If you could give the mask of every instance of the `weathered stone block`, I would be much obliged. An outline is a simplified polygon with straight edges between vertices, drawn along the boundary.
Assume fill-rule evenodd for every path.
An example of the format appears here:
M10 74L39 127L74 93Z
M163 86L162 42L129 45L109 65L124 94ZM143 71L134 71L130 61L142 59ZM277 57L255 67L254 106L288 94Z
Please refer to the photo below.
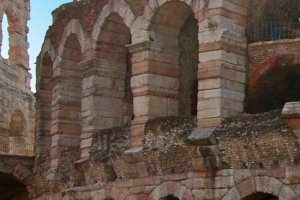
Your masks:
M188 140L192 143L196 145L202 146L205 145L211 145L216 144L216 140L214 135L213 133L215 129L216 128L197 128L199 129L195 129L188 137Z

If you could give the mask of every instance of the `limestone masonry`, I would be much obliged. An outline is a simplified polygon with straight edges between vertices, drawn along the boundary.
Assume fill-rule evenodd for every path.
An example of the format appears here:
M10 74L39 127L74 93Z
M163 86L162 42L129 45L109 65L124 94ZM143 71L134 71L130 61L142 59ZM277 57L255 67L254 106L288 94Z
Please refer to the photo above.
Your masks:
M242 200L300 200L300 22L299 2L295 0L90 0L79 0L64 4L52 12L53 24L49 27L37 61L37 79L35 100L30 91L29 82L31 77L28 71L27 36L30 7L29 0L3 0L0 5L0 20L5 13L9 21L10 50L8 59L1 58L1 72L0 165L0 178L5 181L0 184L0 200L32 199L37 200ZM21 144L21 153L14 152L15 146ZM26 145L34 144L34 151L28 151Z

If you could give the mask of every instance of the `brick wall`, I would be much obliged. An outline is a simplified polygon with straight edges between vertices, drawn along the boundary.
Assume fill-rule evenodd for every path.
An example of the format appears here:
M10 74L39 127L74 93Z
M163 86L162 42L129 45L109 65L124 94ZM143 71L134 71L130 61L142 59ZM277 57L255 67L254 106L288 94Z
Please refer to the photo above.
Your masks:
M254 43L249 45L249 75L256 69L258 65L269 58L276 56L281 56L285 54L299 54L300 52L300 40L298 39L286 39L284 40L279 40L275 41L263 42Z

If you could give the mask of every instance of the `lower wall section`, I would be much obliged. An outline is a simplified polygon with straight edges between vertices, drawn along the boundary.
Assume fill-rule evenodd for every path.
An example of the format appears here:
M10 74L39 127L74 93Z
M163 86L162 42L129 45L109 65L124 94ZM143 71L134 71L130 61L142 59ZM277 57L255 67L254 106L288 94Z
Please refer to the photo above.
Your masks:
M36 199L42 200L43 199L84 200L89 199L102 200L106 199L125 200L142 200L147 199L152 200L175 199L182 199L187 200L191 199L204 200L222 199L223 200L254 199L250 196L256 194L256 199L268 200L268 199L291 200L297 199L300 194L300 167L290 167L285 169L253 170L244 169L236 170L231 169L213 172L173 174L162 176L158 176L121 181L117 181L107 184L99 183L94 185L70 188L63 192L50 194L45 194Z
M93 135L92 146L90 153L91 157L86 159L80 159L80 147L73 147L62 150L62 161L57 168L51 168L50 162L47 161L36 167L32 175L27 180L31 199L42 200L46 199L59 200L210 200L300 200L300 168L299 161L300 155L298 130L291 129L281 117L281 112L277 110L272 112L253 115L245 114L224 120L220 126L212 128L195 129L193 119L173 117L158 118L148 121L145 127L145 137L142 147L131 148L128 144L129 138L129 127L118 127L102 130Z

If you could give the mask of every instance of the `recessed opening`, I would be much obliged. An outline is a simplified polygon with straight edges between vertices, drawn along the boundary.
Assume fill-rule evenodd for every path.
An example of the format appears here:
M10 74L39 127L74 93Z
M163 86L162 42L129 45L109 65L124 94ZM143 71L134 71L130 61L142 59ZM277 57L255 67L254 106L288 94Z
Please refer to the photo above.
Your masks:
M179 46L181 50L179 60L179 74L180 78L179 97L179 115L188 116L197 116L197 104L198 82L197 78L198 64L198 48L199 44L198 39L198 27L197 23L198 23L193 14L191 14L186 20L181 30L179 37Z
M26 121L23 114L20 110L15 110L11 117L10 125L10 129L11 133L10 136L23 136L25 134L26 122Z
M254 194L252 194L242 199L243 200L279 200L279 198L273 195L260 192Z
M166 83L170 82L170 88L166 87L166 88L173 93L168 94L173 97L167 99L167 97L160 98L165 102L164 111L162 114L166 116L177 115L188 117L197 116L197 103L198 83L197 76L199 59L198 58L199 51L198 32L198 22L195 18L195 16L190 6L183 2L177 1L168 1L162 5L155 12L155 14L151 20L150 35L150 40L163 45L168 49L167 54L172 53L173 57L167 56L162 61L158 60L157 65L162 69L158 75L164 78ZM163 88L168 84L162 85L159 87ZM171 95L176 93L176 98ZM168 73L165 72L166 69L168 69Z
M266 112L277 109L282 109L285 103L289 102L300 101L300 92L299 88L300 84L300 65L296 64L294 65L288 64L284 66L277 66L270 69L260 76L256 83L250 92L249 97L250 102L249 111L251 113L257 113Z
M118 74L118 77L111 77L106 79L110 81L114 85L112 89L115 95L109 96L111 102L115 102L114 108L110 108L110 113L114 113L114 119L111 117L112 120L116 120L119 121L123 116L122 124L120 123L117 125L129 125L132 120L134 115L133 110L133 98L132 89L130 83L132 75L132 64L131 60L132 56L128 50L127 51L126 45L131 44L131 35L130 30L123 21L122 17L115 13L111 13L106 19L105 22L101 28L101 31L98 37L96 50L98 55L99 59L107 61L112 61L110 62L111 68L110 66L111 73ZM107 87L99 84L94 86L106 90ZM106 110L107 108L102 107L99 104L98 110ZM123 109L123 112L120 112L120 109Z
M10 58L9 57L9 40L8 23L8 19L6 14L4 14L3 17L1 25L2 31L1 49L1 56L6 59Z
M175 197L172 195L168 195L168 196L160 198L159 200L179 200L179 198Z

